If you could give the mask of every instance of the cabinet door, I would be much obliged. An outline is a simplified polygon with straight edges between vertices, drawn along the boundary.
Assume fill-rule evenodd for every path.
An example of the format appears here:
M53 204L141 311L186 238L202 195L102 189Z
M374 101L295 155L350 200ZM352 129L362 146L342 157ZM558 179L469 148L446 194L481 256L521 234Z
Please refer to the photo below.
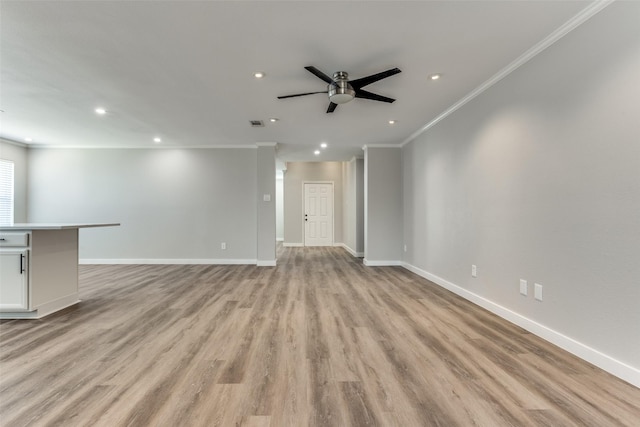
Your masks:
M28 272L27 264L28 258L28 250L21 250L19 251L0 251L0 310L6 311L17 310L26 310L28 307L28 280L27 276Z

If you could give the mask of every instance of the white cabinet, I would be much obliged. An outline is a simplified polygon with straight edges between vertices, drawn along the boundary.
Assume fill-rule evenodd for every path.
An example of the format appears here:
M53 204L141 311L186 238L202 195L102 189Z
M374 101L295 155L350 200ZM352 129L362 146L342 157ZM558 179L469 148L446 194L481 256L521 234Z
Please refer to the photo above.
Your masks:
M10 250L2 249L0 252L0 310L28 310L28 250Z
M23 231L0 230L0 319L39 318L79 302L78 283L78 227L70 228Z
M29 307L29 282L28 277L29 271L28 267L29 257L28 243L29 245L29 233L25 232L4 232L0 234L0 310L17 311L26 311Z
M78 227L70 228L23 231L0 230L0 319L39 318L79 302L78 283Z
M117 223L106 224L32 224L26 223L0 227L0 319L38 319L73 305L79 303L78 256L78 232L79 228L117 226Z

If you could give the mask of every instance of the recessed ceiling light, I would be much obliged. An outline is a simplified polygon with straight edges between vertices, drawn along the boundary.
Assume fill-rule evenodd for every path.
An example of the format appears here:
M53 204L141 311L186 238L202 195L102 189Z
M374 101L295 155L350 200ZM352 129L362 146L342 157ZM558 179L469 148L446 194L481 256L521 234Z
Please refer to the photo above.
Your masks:
M100 115L105 115L107 113L106 109L102 108L103 107L99 107L95 109L95 112Z
M390 120L387 122L391 125L392 125L396 124L396 120Z
M315 150L314 152L314 156L315 154L316 156L320 154L320 151L319 150Z
M160 143L162 141L161 138L157 137L156 137L152 140L156 143Z
M328 145L326 144L328 143L321 143L320 147L324 149L325 147L326 149Z
M255 78L260 79L264 77L264 73L262 72L255 72L254 75Z
M277 118L270 118L269 121L273 123L277 122L279 119Z
M30 137L26 137L23 139L27 142L31 142L34 140Z
M441 78L441 74L433 74L428 77L432 80L437 80Z

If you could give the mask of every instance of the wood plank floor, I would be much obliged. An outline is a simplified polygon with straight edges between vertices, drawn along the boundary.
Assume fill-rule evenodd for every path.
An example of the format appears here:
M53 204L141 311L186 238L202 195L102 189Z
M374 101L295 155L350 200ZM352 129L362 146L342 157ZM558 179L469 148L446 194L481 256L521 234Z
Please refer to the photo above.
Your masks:
M0 325L0 425L5 426L518 426L640 426L640 390L596 368L419 277L399 267L367 267L339 248L280 248L278 267L232 266L80 266L82 304L40 320L3 321Z

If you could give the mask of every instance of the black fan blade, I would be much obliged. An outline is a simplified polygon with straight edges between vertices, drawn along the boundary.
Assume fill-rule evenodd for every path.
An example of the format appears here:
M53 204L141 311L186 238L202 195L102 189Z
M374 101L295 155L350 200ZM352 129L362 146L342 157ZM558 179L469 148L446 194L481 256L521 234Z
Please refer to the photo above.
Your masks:
M313 66L308 66L304 68L324 81L329 84L333 83L333 80L328 76Z
M373 93L364 90L358 89L356 92L355 97L358 98L362 98L367 99L384 102L390 103L394 103L395 99L390 98Z
M283 96L279 96L276 98L281 99L283 99L295 97L304 96L313 94L317 94L322 93L327 94L327 93L326 89L325 91L313 92L297 94Z
M358 79L349 82L354 89L358 89L365 86L388 77L392 76L401 72L401 70L397 68L395 68L379 73Z
M327 113L333 113L335 110L338 104L331 102L329 105L328 110L327 108Z

